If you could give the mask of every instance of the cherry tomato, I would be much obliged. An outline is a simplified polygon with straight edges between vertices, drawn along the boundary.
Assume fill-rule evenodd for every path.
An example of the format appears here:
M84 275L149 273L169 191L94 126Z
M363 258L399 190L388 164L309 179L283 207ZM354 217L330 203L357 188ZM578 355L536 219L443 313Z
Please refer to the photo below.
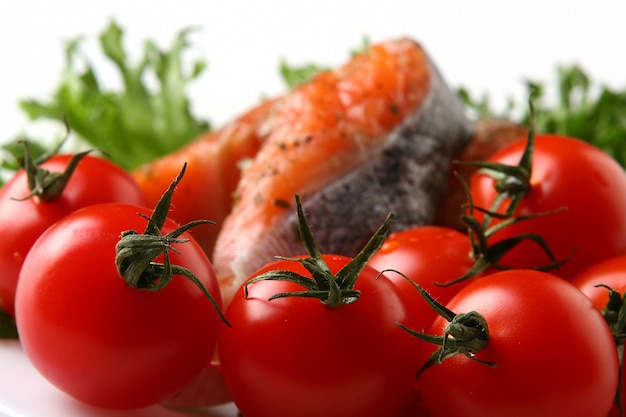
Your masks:
M380 271L388 269L400 271L402 275L391 271L385 272L386 276L397 285L412 310L413 324L415 330L427 331L437 315L435 311L427 305L411 283L405 276L417 283L443 304L450 300L456 293L479 275L448 286L442 286L437 284L447 283L463 276L473 267L474 263L470 241L468 236L456 230L438 226L424 226L390 234L379 251L374 254L368 265Z
M66 215L82 207L102 203L117 202L140 205L146 205L146 198L132 177L112 162L98 157L87 155L79 163L62 193L59 197L49 201L43 201L38 195L22 201L31 191L27 183L27 176L24 170L18 171L0 190L0 269L0 309L14 317L14 299L17 282L21 266L30 248L37 238L52 224ZM73 155L55 155L39 167L52 172L63 172Z
M332 308L315 298L293 296L268 300L273 295L284 292L301 291L302 287L292 282L268 280L255 282L247 287L249 292L245 295L244 287L240 288L224 313L233 328L223 328L218 339L218 348L225 379L235 403L245 417L308 417L393 416L413 401L418 346L423 345L396 325L397 321L408 320L408 312L395 285L383 276L377 279L377 270L366 266L358 277L354 289L361 292L360 298L351 303ZM258 271L253 277L269 271L287 270L306 275L307 271L299 262L281 260L272 263ZM349 262L349 258L332 255L322 255L333 274Z
M590 298L596 309L602 312L609 302L609 289L604 286L607 286L622 296L622 301L626 291L626 255L623 255L605 260L584 270L572 279L571 283L582 291L586 296ZM616 402L607 417L620 417L621 415ZM620 397L622 406L626 406L626 389L623 385L620 392ZM616 337L621 337L623 342L623 329L616 333L620 333ZM608 317L608 321L616 321L618 317ZM622 375L625 375L624 365L622 362Z
M558 270L549 271L568 280L582 270L604 259L626 253L626 174L621 166L606 153L587 143L573 138L556 135L536 135L530 180L530 191L522 200L515 214L522 215L565 209L548 215L522 221L503 229L492 236L491 243L525 233L532 233L542 236L558 261L567 260ZM538 245L527 239L512 249L501 259L502 263L515 268L533 268L546 265L552 261ZM490 208L496 194L493 177L477 173L470 180L470 191L475 207ZM525 147L527 140L520 140L505 147L492 156L488 161L517 166ZM476 217L482 220L482 215L476 211Z
M591 299L596 308L601 311L606 306L609 299L609 291L604 287L598 287L599 284L606 285L621 294L626 293L626 255L623 255L604 260L584 270L573 278L570 282L578 288Z
M605 417L611 408L618 381L618 359L612 335L602 316L592 305L589 299L570 283L549 273L532 270L510 270L487 275L465 287L445 306L456 315L453 320L460 319L462 314L477 312L487 323L480 333L486 344L481 348L454 355L421 371L418 381L429 413L434 417L528 417ZM439 316L428 333L439 336L444 336L444 328L458 337L448 337L448 346L452 346L467 334L468 326L461 331L455 326L447 327L449 321ZM435 350L435 345L421 350L425 361Z
M124 409L147 406L167 399L191 381L211 361L215 347L219 320L216 310L197 285L183 276L175 275L168 285L157 291L140 290L128 285L120 276L116 268L116 246L122 232L129 230L144 231L148 221L137 214L150 215L148 210L134 205L104 204L90 206L71 213L46 230L31 248L21 270L16 296L16 321L24 351L37 370L54 385L79 400L99 407ZM170 241L172 249L168 251L171 263L189 269L219 303L219 290L212 266L201 248L186 231L180 237L188 242ZM177 228L177 224L168 219L163 228L164 235ZM161 255L154 260L163 263Z

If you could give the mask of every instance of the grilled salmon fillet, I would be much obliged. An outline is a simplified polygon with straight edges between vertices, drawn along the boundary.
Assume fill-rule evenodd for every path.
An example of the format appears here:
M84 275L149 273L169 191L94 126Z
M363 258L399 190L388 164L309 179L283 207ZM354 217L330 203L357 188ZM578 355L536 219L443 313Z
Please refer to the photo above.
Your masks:
M304 209L322 252L353 256L392 210L396 215L394 230L430 223L434 220L437 205L446 189L451 159L466 145L472 134L472 128L456 95L449 88L425 50L412 39L401 39L376 44L336 70L321 73L310 82L297 88L278 101L265 123L267 135L257 154L246 164L235 192L234 206L221 226L212 259L220 280L224 304L228 304L233 294L251 273L278 255L289 256L301 254L303 250L298 233L294 202L295 193L301 195Z

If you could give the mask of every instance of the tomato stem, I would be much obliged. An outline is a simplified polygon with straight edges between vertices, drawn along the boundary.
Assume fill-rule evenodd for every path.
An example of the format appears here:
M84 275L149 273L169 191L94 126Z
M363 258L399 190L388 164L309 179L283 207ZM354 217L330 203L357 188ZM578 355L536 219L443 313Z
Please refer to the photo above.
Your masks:
M601 312L611 331L616 345L618 355L619 371L618 385L615 399L620 415L624 414L623 405L621 401L621 396L623 375L624 344L626 339L626 294L622 295L617 291L610 287L604 284L598 284L594 287L601 287L607 289L609 293L609 299L606 305Z
M511 250L523 241L531 241L541 248L551 261L547 264L535 266L531 269L546 271L557 269L570 259L574 253L561 260L557 260L547 243L540 234L525 233L502 240L493 244L489 244L489 238L499 231L515 223L538 217L551 215L567 209L563 207L549 212L533 213L506 218L497 224L486 228L473 215L473 209L483 210L473 206L469 192L468 195L469 214L461 217L468 229L472 256L475 261L471 268L461 276L446 282L434 282L434 284L443 287L454 285L479 274L491 267L495 267L502 270L512 269L499 261Z
M50 201L54 200L62 195L72 175L82 159L89 154L93 150L87 150L73 155L66 166L64 172L52 172L40 167L44 163L57 154L61 147L69 136L70 131L68 122L64 119L67 131L65 138L54 148L35 159L32 157L27 140L20 140L17 142L22 144L24 148L24 155L18 159L19 164L24 170L26 174L28 187L30 193L26 196L22 198L13 198L14 200L21 201L29 199L36 196L43 201Z
M38 166L45 161L34 161L30 155L29 147L26 141L20 140L24 147L24 157L21 163L26 173L28 186L30 193L26 196L22 198L13 198L14 200L21 201L29 199L36 196L43 201L51 201L61 196L74 171L80 162L91 150L84 151L73 155L63 172L52 172Z
M498 232L515 223L543 216L553 215L568 208L563 207L547 212L514 215L521 201L531 190L530 178L535 145L534 118L534 109L531 95L529 99L530 115L530 122L526 145L517 165L510 165L480 161L470 162L458 162L458 164L479 167L477 173L491 176L495 181L496 195L489 209L475 206L467 182L457 175L463 186L467 201L468 214L460 216L467 228L471 249L471 254L475 261L473 265L466 273L459 277L443 283L435 282L438 286L450 286L482 273L491 267L504 270L512 268L499 262L506 254L523 241L530 241L539 246L548 257L550 262L544 265L536 265L531 268L542 272L557 269L570 259L574 253L563 259L557 260L547 243L541 235L532 233L525 233L505 239L491 245L488 240ZM474 210L482 212L484 216L482 223L474 217ZM494 218L501 220L496 225L490 224ZM501 214L500 209L507 201L509 202Z
M389 271L397 273L409 281L433 310L447 321L443 336L436 336L416 331L399 322L396 324L413 336L432 344L440 346L431 355L418 371L418 375L427 369L455 355L461 354L474 361L495 368L495 363L476 359L476 353L486 347L489 341L489 331L486 319L476 311L461 313L455 313L440 303L418 284L398 270L387 269L379 272L379 276Z
M0 309L0 340L5 339L18 339L18 333L16 324L14 319L7 313L4 310Z
M359 253L339 271L333 275L321 254L304 214L299 195L295 196L297 210L299 233L306 251L309 256L300 258L289 258L277 256L277 259L299 262L310 274L313 279L288 270L274 270L266 272L248 281L245 285L245 294L248 295L248 286L257 282L265 280L278 280L292 282L303 287L303 291L280 293L272 295L269 300L286 297L296 296L300 297L317 298L330 308L334 308L357 301L361 293L353 288L360 274L371 258L381 247L389 232L394 214L390 212L383 223Z
M523 199L531 191L531 186L530 182L532 170L532 165L535 143L535 136L534 125L535 115L532 95L529 99L529 107L530 121L527 136L526 145L517 165L511 165L481 161L457 162L462 165L478 167L477 174L483 174L492 177L495 181L494 185L497 195L488 211L484 211L488 214L484 219L484 228L488 228L492 218L504 216L506 218L511 217ZM503 215L498 213L499 209L508 199L509 203L505 210Z
M149 217L139 213L137 214L147 219L147 225L143 235L134 230L123 231L116 247L116 267L119 274L129 286L140 290L159 291L170 283L174 275L181 275L191 280L203 293L212 304L223 322L230 326L219 305L215 299L200 280L188 269L178 265L172 265L169 252L179 253L177 249L171 245L175 243L186 243L190 239L180 239L180 235L194 227L204 224L214 224L208 220L198 220L190 222L165 235L162 234L161 230L166 221L174 191L184 174L186 167L186 162L180 172L168 188ZM163 264L153 261L161 254L163 255Z

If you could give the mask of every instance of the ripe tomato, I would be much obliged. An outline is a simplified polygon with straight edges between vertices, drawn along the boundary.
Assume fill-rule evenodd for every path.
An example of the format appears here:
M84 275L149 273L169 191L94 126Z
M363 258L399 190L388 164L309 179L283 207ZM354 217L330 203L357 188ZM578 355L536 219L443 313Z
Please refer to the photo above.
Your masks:
M438 226L424 226L390 234L379 251L374 254L368 265L380 271L388 269L397 270L418 284L427 291L442 304L446 303L462 288L477 277L470 278L449 286L442 286L437 284L451 281L463 276L473 267L474 263L470 241L468 236L456 230ZM385 275L398 286L412 312L414 330L425 331L429 329L437 314L422 298L411 283L404 276L389 270Z
M225 380L235 403L245 417L346 417L393 416L413 401L418 349L422 342L413 338L397 326L396 321L408 321L408 312L395 285L383 276L377 280L378 271L366 266L358 277L354 289L361 292L360 298L351 303L331 308L315 298L293 296L267 300L277 293L301 291L302 287L292 282L268 280L258 281L248 286L248 295L241 287L224 313L233 327L221 329L218 340L218 347ZM287 270L306 275L307 271L300 263L290 260L280 260L263 267L254 276L270 271ZM334 274L351 260L342 256L321 255Z
M522 215L545 212L566 208L566 210L516 223L494 234L490 241L494 243L510 237L526 233L532 233L542 236L557 260L569 260L557 270L551 270L554 274L569 279L582 270L606 258L626 253L626 174L621 166L606 153L587 143L573 138L556 135L536 135L530 180L530 191L522 200L515 214ZM551 263L549 256L536 244L526 239L502 257L502 263L515 268L533 268ZM494 179L487 175L478 173L470 179L470 191L475 207L490 208L495 198ZM524 151L526 140L520 140L503 148L491 157L488 161L517 166ZM482 215L476 211L476 218L483 219Z
M626 255L608 259L586 269L574 277L570 282L582 291L586 296L590 298L595 307L604 314L608 323L612 326L616 342L624 344L624 329L618 329L619 308L610 312L603 312L609 302L609 290L605 287L599 287L600 284L607 286L621 295L622 301L622 305L626 292ZM620 417L621 415L616 402L607 417ZM622 406L626 406L626 387L622 386L619 394ZM625 367L623 362L621 372L625 376Z
M421 371L418 381L426 406L433 417L528 417L605 417L611 408L618 379L618 359L612 335L602 316L592 305L588 298L567 281L548 273L532 270L511 270L494 273L475 281L460 291L446 306L459 317L462 313L477 312L486 320L487 328L482 334L487 341L482 349L452 356ZM430 329L430 334L442 336L448 323L443 317L439 317ZM422 350L424 362L436 350L433 345ZM460 341L449 336L447 346L452 346ZM479 361L493 363L493 367Z
M621 294L626 293L626 255L623 255L604 260L584 270L573 278L570 282L578 288L591 299L595 307L600 311L606 307L609 297L609 291L604 287L596 287L600 284L606 285Z
M0 309L14 317L14 297L20 268L30 248L37 238L52 224L66 215L82 207L100 203L117 202L140 205L146 205L146 199L139 187L130 175L109 161L98 157L87 155L78 164L61 195L53 200L45 201L37 196L21 201L31 192L28 185L26 171L20 170L0 189L0 267ZM73 155L56 155L39 166L51 172L63 172Z
M143 231L148 221L137 214L150 215L148 210L134 205L104 204L90 206L73 212L57 222L43 233L27 255L20 274L16 297L16 319L24 351L38 371L54 385L79 400L100 407L125 409L145 406L163 401L185 386L211 361L215 348L219 318L212 304L192 281L177 275L163 289L156 291L139 290L128 285L120 276L116 268L116 246L122 232L129 230ZM219 304L219 290L212 266L201 248L186 231L179 237L189 242L170 241L172 249L168 251L171 262L191 270ZM177 228L177 224L168 219L163 228L164 235ZM162 255L154 261L164 263Z

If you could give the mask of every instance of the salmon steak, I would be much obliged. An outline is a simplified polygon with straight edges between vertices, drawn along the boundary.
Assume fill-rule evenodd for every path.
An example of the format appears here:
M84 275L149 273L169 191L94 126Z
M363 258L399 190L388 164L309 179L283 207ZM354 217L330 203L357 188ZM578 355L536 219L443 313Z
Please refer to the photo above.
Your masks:
M220 283L224 305L228 304L237 288L258 268L280 256L299 256L304 250L298 232L294 195L300 195L307 218L322 252L354 256L392 211L395 215L393 231L434 222L437 207L448 186L451 159L466 146L472 136L472 124L467 120L462 103L446 82L424 49L412 39L399 39L372 45L337 69L320 73L309 82L294 89L277 101L264 123L265 137L255 156L245 161L234 195L232 209L221 225L212 258Z
M297 87L280 97L264 101L217 131L208 133L177 152L134 171L136 178L156 201L184 162L188 162L187 173L173 197L172 217L182 223L204 217L216 221L216 226L201 231L203 246L210 255L218 276L224 309L249 275L278 256L295 256L304 252L298 233L295 194L300 195L307 218L321 251L350 256L354 255L382 223L390 211L395 213L393 231L436 222L441 216L441 205L458 197L459 186L451 180L452 160L462 154L471 140L475 141L475 127L465 116L464 107L421 45L409 38L373 44L337 69L321 72L309 82ZM231 399L219 371L219 357L187 387L167 402L171 406L195 407L221 404ZM451 212L456 213L461 209L454 206Z

